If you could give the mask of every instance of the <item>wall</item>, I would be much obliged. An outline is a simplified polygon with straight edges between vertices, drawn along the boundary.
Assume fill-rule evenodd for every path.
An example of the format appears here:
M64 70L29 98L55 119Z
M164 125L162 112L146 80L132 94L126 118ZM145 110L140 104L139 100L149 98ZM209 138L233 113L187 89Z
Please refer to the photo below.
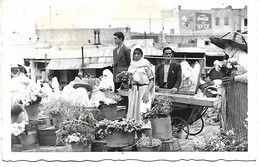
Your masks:
M243 24L244 23L244 19L247 18L247 6L243 9L233 9L230 7L226 7L228 8L213 8L210 10L179 10L179 34L182 35L203 35L207 34L214 35L223 35L228 32L233 31L241 30L243 31L247 29ZM210 28L197 30L196 27L196 22L197 24L203 20L202 16L199 20L196 14L197 13L206 14L204 15L209 16L209 20L204 22L210 24ZM224 20L225 16L229 18L229 25L224 25ZM220 24L218 25L215 24L215 18L219 16Z

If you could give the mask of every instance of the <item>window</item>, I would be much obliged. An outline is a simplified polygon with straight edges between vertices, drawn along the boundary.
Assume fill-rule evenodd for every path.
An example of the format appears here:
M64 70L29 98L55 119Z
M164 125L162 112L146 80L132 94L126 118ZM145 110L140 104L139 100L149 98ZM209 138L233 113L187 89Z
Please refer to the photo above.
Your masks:
M247 19L244 19L244 26L247 26Z
M220 25L220 19L221 18L217 17L215 19L215 25Z
M224 25L229 25L229 19L230 18L226 17L224 19Z
M210 45L210 41L205 41L205 45Z

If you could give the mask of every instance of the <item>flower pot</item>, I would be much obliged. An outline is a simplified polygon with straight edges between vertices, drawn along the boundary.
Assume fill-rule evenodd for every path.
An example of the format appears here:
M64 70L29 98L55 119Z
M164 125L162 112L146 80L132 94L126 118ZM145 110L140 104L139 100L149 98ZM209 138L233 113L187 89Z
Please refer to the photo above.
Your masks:
M167 117L159 118L155 118L151 119L152 133L153 138L157 138L161 140L168 140L172 138L172 132L171 121L171 117L169 116Z
M106 142L103 140L95 140L92 144L91 151L96 152L101 152L105 150L105 146Z
M37 139L37 134L35 133L31 134L25 135L20 135L19 138L21 143L24 150L32 149L36 147Z
M115 120L117 115L117 104L112 104L108 105L101 105L100 108L101 112L102 112L106 119L111 120Z
M28 115L28 119L31 120L38 120L39 116L39 103L35 104L27 106L24 107Z
M57 129L40 129L42 130L37 130L38 138L40 147L41 146L55 146L56 144L56 139L57 139L55 131L59 130Z
M135 136L135 132L127 133L123 132L119 132L115 131L110 134L108 134L106 139L107 141L107 146L112 147L121 147L129 145L132 145L134 142Z
M81 144L75 143L71 143L71 147L73 152L91 152L91 144L88 146Z
M151 152L160 151L160 148L162 147L137 147L137 151L144 152Z

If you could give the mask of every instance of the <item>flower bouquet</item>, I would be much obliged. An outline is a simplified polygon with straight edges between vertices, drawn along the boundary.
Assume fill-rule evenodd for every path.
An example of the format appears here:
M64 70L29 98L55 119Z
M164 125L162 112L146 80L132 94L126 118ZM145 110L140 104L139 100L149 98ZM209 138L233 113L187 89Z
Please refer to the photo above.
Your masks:
M17 103L22 105L27 106L35 104L38 104L41 100L44 95L43 91L42 90L40 85L38 84L32 84L34 85L30 85L24 90L20 90L17 95L18 99L16 99Z
M147 136L143 136L135 142L135 144L137 148L138 151L159 151L159 149L160 149L162 145L162 141L159 139L152 138Z
M132 73L131 73L127 71L122 71L122 72L116 75L116 82L120 82L122 83L120 87L119 92L122 96L126 96L128 95L127 91L129 90L129 83L132 76Z
M228 59L230 60L225 60L221 62L221 70L224 74L224 76L234 76L236 72L236 69L237 71L239 65L238 65L237 61L233 59Z
M140 124L133 119L127 119L123 118L120 120L114 120L116 121L109 120L105 120L107 119L98 122L96 125L97 129L96 134L96 138L99 139L106 139L107 141L107 145L112 147L123 146L131 144L134 142L135 134L136 131L140 131L141 129L141 124Z
M29 134L28 133L27 129L26 128L27 124L28 126L28 122L22 121L24 122L18 123L16 122L12 124L12 129L11 131L14 136L25 135Z

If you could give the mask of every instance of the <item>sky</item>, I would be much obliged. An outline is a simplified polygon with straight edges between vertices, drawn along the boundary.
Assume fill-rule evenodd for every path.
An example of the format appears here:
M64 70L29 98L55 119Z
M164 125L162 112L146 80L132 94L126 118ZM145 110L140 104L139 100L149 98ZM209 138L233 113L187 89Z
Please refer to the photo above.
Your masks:
M160 18L160 11L163 9L170 9L177 8L179 4L184 9L200 9L223 8L230 5L234 8L244 8L244 6L248 4L248 0L72 0L19 0L4 0L3 6L4 14L4 29L11 32L33 32L36 26L39 28L89 28L115 26L120 26L124 27L127 26L123 21L124 18L129 19L129 18L138 20L151 17L152 19L156 19ZM117 20L117 24L111 26L112 20ZM122 25L119 24L122 19Z

